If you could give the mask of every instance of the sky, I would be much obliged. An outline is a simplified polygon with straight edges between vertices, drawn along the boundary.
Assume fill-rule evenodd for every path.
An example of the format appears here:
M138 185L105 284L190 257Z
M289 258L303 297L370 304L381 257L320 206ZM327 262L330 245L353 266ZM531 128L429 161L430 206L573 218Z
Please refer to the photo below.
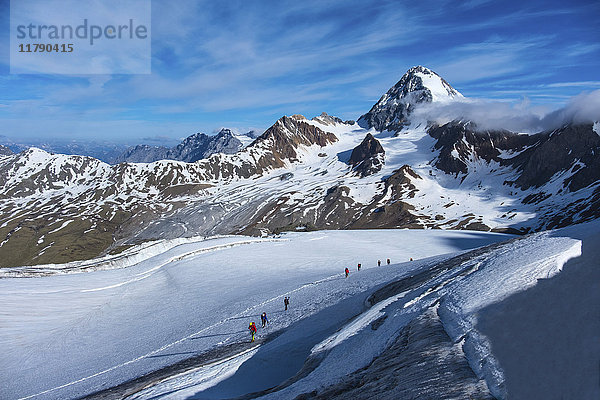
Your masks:
M346 1L247 1L157 0L151 2L151 74L10 74L10 1L1 0L0 22L4 28L0 34L0 139L18 140L56 138L156 144L170 143L197 132L211 133L224 126L239 130L266 129L283 115L302 114L310 118L324 111L345 119L358 119L412 66L423 65L435 71L465 96L519 110L547 113L573 103L573 97L600 89L600 3L596 1L495 1L481 0L459 1Z

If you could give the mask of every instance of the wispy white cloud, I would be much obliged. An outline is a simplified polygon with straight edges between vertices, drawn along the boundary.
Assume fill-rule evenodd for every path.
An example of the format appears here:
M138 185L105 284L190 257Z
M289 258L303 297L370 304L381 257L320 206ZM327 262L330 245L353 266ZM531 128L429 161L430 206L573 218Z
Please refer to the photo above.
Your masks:
M95 104L135 104L141 101L152 101L162 103L153 108L163 113L178 112L233 110L248 107L283 105L324 99L342 87L374 76L386 69L385 65L364 68L358 60L368 55L395 45L400 41L407 45L419 36L412 34L423 25L415 23L418 18L406 16L402 9L383 3L377 6L380 10L369 19L347 25L345 18L324 19L318 25L305 22L296 27L289 26L289 19L302 19L306 14L331 13L339 12L344 5L340 2L320 3L280 8L266 27L265 16L253 10L254 5L240 5L246 13L239 10L216 22L210 20L212 14L203 12L195 1L175 4L172 9L161 3L153 8L153 13L161 17L154 19L153 32L156 69L152 76L136 76L98 83L91 79L88 85L70 86L54 91L46 97L48 103L60 104L67 107L93 99Z
M502 77L523 71L528 67L522 61L530 51L535 50L548 44L553 40L553 36L545 35L523 38L513 38L509 40L494 35L487 40L480 42L469 43L453 47L447 50L445 55L446 61L442 61L436 69L442 71L444 76L453 83L469 82L496 77Z
M469 1L465 1L460 4L460 7L464 9L471 9L486 5L494 1L492 0L467 0Z
M577 57L600 51L600 43L579 43L568 46L565 51L567 56L572 57Z
M587 88L596 87L600 86L600 81L577 81L573 82L560 82L549 84L541 85L544 87L554 88L569 87L585 87Z

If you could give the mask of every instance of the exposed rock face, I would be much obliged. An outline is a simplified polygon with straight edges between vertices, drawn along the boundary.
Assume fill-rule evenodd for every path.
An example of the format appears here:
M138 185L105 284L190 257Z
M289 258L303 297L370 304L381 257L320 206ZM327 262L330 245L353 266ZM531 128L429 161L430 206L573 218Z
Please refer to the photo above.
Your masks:
M398 131L408 124L408 117L416 104L435 101L446 101L463 96L451 86L447 82L434 72L422 66L417 66L408 70L396 85L389 89L371 109L368 113L361 116L358 121L359 125L365 128L374 128L378 131Z
M437 140L433 148L440 151L432 164L444 172L465 178L476 172L470 169L479 162L496 162L499 167L506 167L514 177L503 182L520 190L535 190L522 198L521 203L529 205L553 204L542 212L538 210L540 220L544 221L542 229L552 229L566 226L574 223L600 217L600 138L593 129L593 124L567 125L559 129L531 135L516 134L508 131L477 131L474 124L454 121L442 126L434 126L428 130L429 135ZM563 192L573 193L588 187L593 189L592 193L585 198L563 201L558 200L555 196ZM466 217L474 220L463 226L469 229L480 229L485 226L479 226L472 215ZM481 176L480 180L485 182L485 177Z
M167 148L162 146L156 147L145 145L139 145L129 149L116 161L121 162L142 162L146 163L161 160L174 160L186 162L193 162L207 158L213 154L221 153L228 154L233 154L239 151L243 148L242 142L236 138L231 130L224 128L217 135L209 136L203 133L197 133L188 137L181 143L173 148Z
M593 124L582 124L580 125L568 125L556 130L535 135L536 143L522 153L506 162L520 170L522 175L513 183L518 187L525 189L532 187L539 187L547 182L554 175L562 171L570 171L574 174L565 180L566 187L573 192L590 185L600 179L600 136L593 131Z
M385 152L379 141L373 137L369 132L360 145L353 149L349 162L353 167L353 169L359 176L364 177L371 175L381 170L384 162Z
M0 145L0 156L5 155L12 155L13 153L11 149L3 145Z
M284 116L275 123L272 127L268 129L251 144L247 149L269 149L273 156L271 165L279 167L284 166L284 160L297 161L298 159L297 149L299 145L308 146L317 145L322 147L338 141L337 137L332 133L323 131L317 127L306 122L306 117L296 115L291 117Z
M367 204L357 203L350 195L350 187L343 185L330 187L325 193L321 202L297 205L289 202L294 193L275 199L255 212L255 216L252 222L239 233L271 232L292 231L300 227L308 229L369 229L406 227L421 228L426 226L423 222L423 216L414 215L414 207L401 200L406 196L412 197L416 190L412 180L423 179L408 166L404 165L383 181L384 189ZM387 199L382 206L383 198Z
M600 179L600 136L593 131L593 124L568 125L556 130L530 135L517 134L507 131L477 131L474 124L454 121L442 126L434 126L427 131L437 141L434 147L439 153L434 165L445 172L452 174L467 174L469 162L478 159L488 162L495 161L504 166L511 166L521 174L514 182L508 182L524 190L544 185L558 172L569 172L573 174L565 180L564 185L573 192L590 185ZM510 158L509 154L517 154ZM502 156L503 151L507 154Z
M414 207L404 201L405 196L410 197L414 196L416 189L412 181L416 179L423 179L418 175L408 165L404 165L383 181L384 185L384 189L372 199L371 203L360 213L360 216L353 226L357 228L397 228L401 227L422 228L423 226L421 218L413 213ZM387 197L388 200L384 202Z
M325 125L331 125L342 124L343 122L340 118L333 116L328 115L326 112L322 112L321 115L312 118L313 121L319 122Z
M546 213L543 217L547 220L544 227L548 229L551 229L563 227L585 221L589 221L593 219L600 218L600 184L594 190L591 196L584 200L579 200L557 208L553 213Z
M324 227L337 227L337 229L348 229L353 223L361 207L349 195L351 189L346 186L341 185L330 188L327 192L323 203L317 212L316 225L322 229L328 229Z
M437 140L433 148L440 151L434 166L449 174L467 174L469 161L478 159L488 161L503 161L500 157L503 151L520 152L527 146L531 145L537 140L534 136L516 134L508 131L477 131L475 124L468 122L453 121L441 126L434 126L428 130L429 135Z
M186 162L193 162L207 158L213 154L221 153L228 154L234 154L243 148L242 143L236 138L231 130L224 128L217 135L209 136L201 133L193 135L187 138L173 150L170 155L173 159Z

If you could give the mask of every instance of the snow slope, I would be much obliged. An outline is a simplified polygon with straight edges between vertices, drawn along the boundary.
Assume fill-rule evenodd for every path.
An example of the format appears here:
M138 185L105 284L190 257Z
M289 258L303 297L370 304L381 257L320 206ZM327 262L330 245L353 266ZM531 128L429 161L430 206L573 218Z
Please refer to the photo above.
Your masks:
M492 394L498 398L560 398L559 393L565 398L597 398L599 393L597 363L600 352L598 340L600 313L595 305L600 304L599 271L595 250L600 242L600 221L592 223L552 232L546 232L519 239L460 262L454 268L427 282L416 290L401 293L384 299L314 350L318 351L334 342L338 343L310 376L270 398L284 398L332 383L350 373L369 364L381 349L382 343L388 343L409 321L433 308L453 341L460 344L474 372L485 379ZM379 315L383 309L388 319L375 331L364 329L354 336L360 325L367 327L375 311ZM567 266L579 270L568 272L570 276L558 273ZM550 326L534 325L541 320L552 321ZM530 300L537 291L538 300L533 308ZM482 316L486 322L482 330L477 324ZM551 282L553 292L548 291L547 282ZM519 310L519 316L511 315L514 309ZM559 383L548 385L555 378ZM575 281L579 290L573 290ZM560 297L552 297L559 291Z
M493 354L504 370L505 389L512 398L560 398L595 399L600 398L600 262L600 226L597 222L573 227L548 234L553 240L566 237L581 242L581 255L566 262L561 273L551 278L538 281L536 286L486 307L480 313L478 328L491 341Z
M344 301L342 307L330 307L305 320L302 326L322 327L332 320L340 322L354 309L359 314L319 341L299 329L289 329L248 359L242 357L219 364L227 374L207 384L212 366L162 382L131 397L138 400L158 397L208 399L230 398L252 392L266 399L289 399L305 393L316 399L474 398L596 398L600 395L597 364L600 354L598 335L600 331L600 271L597 261L600 238L600 220L590 223L519 238L437 263L409 263L410 270L394 283L369 289ZM278 383L260 378L284 367L283 359L306 357L306 361L296 377L287 381L279 374L279 386L273 391L264 390ZM445 339L431 334L431 325L443 325ZM461 362L466 357L470 367L470 376ZM354 273L348 280L364 278ZM369 273L382 271L374 267Z
M285 234L278 240L229 236L180 244L150 258L139 256L142 261L128 268L100 270L83 274L56 275L34 278L0 278L0 342L3 352L0 362L0 398L64 399L83 396L121 383L219 346L237 343L247 338L245 327L264 310L271 316L271 326L259 335L277 331L330 306L338 306L335 318L322 313L323 327L316 332L308 346L275 379L293 375L302 364L313 346L331 334L356 313L355 307L346 307L340 300L354 298L348 304L360 306L365 291L447 257L438 255L457 252L505 239L505 235L478 232L385 230L381 231L327 231ZM291 309L284 315L281 305L284 296L291 296ZM376 260L390 257L395 265L377 268ZM342 278L345 265L353 270L350 279ZM437 255L436 260L407 262L410 256L417 260ZM360 274L353 272L359 261L364 267Z
M304 223L318 225L329 218L335 221L325 227L335 228L336 213L321 215L315 211L322 209L327 200L328 191L341 185L349 188L349 199L364 206L371 203L376 195L383 192L383 180L403 165L409 165L421 178L411 180L417 192L407 191L401 195L401 201L410 205L421 226L435 225L447 229L464 228L464 220L473 215L473 222L480 222L491 228L514 226L531 226L537 224L540 205L522 204L522 199L534 190L518 191L502 182L516 178L515 172L509 168L478 161L473 172L463 179L448 175L432 166L434 139L426 133L426 125L417 123L407 128L398 136L385 132L368 131L355 124L324 125L317 121L305 121L325 131L334 133L339 141L324 147L315 146L301 148L297 163L291 163L284 169L277 169L248 180L238 180L206 189L201 200L188 197L174 200L188 202L188 205L142 228L136 235L136 239L167 238L192 232L198 235L213 235L223 232L242 231L250 221L256 222L261 212L267 213L258 223L268 224L272 215L293 215ZM353 175L347 162L352 149L360 144L367 132L371 133L385 149L385 164L378 173L363 178ZM575 195L564 194L556 197L556 202L567 202L563 198L590 195L582 192ZM393 203L387 196L381 200L381 205ZM181 221L187 225L187 233L180 228ZM334 209L339 216L345 211ZM555 205L553 197L546 202Z

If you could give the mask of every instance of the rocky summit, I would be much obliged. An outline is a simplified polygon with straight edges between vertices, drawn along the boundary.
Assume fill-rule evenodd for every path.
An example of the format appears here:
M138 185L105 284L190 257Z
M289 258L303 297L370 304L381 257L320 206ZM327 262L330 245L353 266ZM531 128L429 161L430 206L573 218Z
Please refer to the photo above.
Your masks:
M407 71L397 83L385 93L369 112L363 115L358 119L358 123L365 128L373 128L379 131L399 131L409 123L409 117L411 113L418 104L434 102L443 102L464 97L442 78L431 70L422 66L416 66Z

